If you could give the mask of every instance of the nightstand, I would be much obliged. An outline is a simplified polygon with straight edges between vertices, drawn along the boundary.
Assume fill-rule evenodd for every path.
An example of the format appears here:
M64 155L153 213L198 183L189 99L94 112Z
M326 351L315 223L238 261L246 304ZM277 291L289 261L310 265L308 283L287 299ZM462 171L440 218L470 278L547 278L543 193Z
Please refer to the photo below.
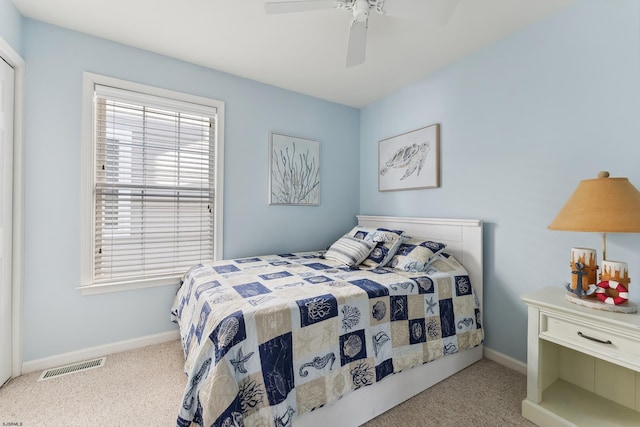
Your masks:
M571 303L565 299L566 289L549 287L520 297L528 306L527 396L522 405L522 413L524 417L541 426L640 426L640 315L615 313L588 308Z

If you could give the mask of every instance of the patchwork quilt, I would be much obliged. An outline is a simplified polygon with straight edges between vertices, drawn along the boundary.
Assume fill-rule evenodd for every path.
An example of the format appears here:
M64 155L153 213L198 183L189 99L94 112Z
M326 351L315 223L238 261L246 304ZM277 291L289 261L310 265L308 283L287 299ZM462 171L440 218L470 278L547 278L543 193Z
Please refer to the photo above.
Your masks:
M423 363L482 344L483 336L478 302L465 269L454 257L441 253L426 272L412 273L390 268L356 269L344 267L326 259L319 252L275 255L220 261L192 267L184 276L171 309L171 319L179 325L185 357L184 369L188 379L177 417L177 426L290 426L295 417L331 402L350 392L383 380L387 376Z

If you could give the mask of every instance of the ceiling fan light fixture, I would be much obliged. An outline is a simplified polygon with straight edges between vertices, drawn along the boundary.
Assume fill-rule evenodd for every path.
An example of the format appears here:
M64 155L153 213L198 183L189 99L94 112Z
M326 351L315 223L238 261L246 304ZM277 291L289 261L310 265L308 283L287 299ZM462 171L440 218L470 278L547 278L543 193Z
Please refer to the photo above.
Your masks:
M353 10L354 22L364 22L368 20L370 5L368 0L355 0L353 6Z

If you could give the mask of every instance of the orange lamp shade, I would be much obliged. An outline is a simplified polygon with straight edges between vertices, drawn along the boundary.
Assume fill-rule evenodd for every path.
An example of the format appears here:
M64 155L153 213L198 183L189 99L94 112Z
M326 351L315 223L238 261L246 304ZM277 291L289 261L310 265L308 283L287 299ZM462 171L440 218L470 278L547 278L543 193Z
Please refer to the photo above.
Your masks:
M552 230L587 232L640 232L640 192L631 184L627 178L610 178L608 172L599 172L598 178L583 180L548 227Z

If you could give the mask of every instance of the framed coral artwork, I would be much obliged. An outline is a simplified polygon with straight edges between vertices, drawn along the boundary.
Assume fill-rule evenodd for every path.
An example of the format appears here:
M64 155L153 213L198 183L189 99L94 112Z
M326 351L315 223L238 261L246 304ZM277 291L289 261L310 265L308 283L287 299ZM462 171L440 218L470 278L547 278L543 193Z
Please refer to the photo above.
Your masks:
M439 146L440 134L440 124L435 124L379 141L378 152L378 191L386 191L407 190L429 188L436 188L440 186Z
M317 141L284 135L271 132L270 137L269 205L295 205L312 206L320 204L320 143Z

